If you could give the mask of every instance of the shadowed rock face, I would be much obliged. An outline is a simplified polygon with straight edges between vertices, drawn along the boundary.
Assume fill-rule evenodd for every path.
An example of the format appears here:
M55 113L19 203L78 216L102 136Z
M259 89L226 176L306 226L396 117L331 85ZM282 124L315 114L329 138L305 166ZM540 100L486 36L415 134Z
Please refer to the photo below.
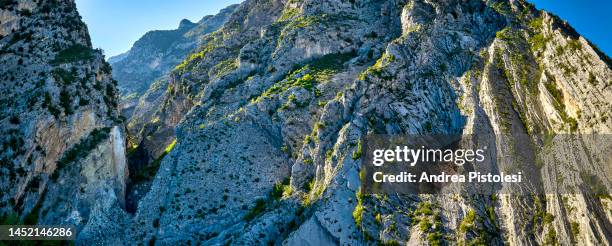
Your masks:
M73 1L2 1L0 8L0 92L0 143L0 212L2 225L6 223L5 218L17 215L24 224L73 222L80 228L86 223L91 209L101 203L114 203L123 204L127 178L127 163L125 159L125 135L122 124L118 119L116 82L111 77L110 65L105 62L101 51L92 49L87 29L77 12ZM108 196L99 196L98 189L107 191Z
M593 137L611 133L612 72L609 59L557 17L537 10L523 1L358 1L264 1L248 0L238 6L219 30L203 36L202 43L168 74L153 84L140 100L142 113L134 114L127 127L137 131L132 140L156 159L134 176L147 179L136 189L142 197L131 215L122 209L116 186L97 190L89 201L98 201L70 218L85 218L78 237L80 244L119 244L123 242L146 242L157 244L189 243L251 245L370 245L379 243L421 245L489 244L496 245L577 244L610 245L611 222L609 145L592 145ZM479 141L489 141L500 158L472 168L477 171L503 170L522 158L515 151L541 157L536 165L520 167L540 177L543 183L518 188L527 193L544 190L546 194L514 195L503 192L514 187L503 187L497 195L465 195L469 185L452 186L459 192L443 195L369 195L361 192L361 138L369 134L461 134ZM558 138L570 133L578 134L569 138ZM109 151L99 146L96 154ZM80 171L89 178L88 167ZM90 184L107 179L95 178ZM559 190L574 190L560 195ZM66 182L74 182L61 174Z

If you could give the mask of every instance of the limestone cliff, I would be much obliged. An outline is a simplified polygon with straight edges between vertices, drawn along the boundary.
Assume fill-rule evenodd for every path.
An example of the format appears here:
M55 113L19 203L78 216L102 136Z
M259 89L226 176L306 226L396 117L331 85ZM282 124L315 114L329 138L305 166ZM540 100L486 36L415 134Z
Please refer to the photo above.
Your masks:
M97 203L110 200L109 196L98 196L98 189L108 189L122 201L125 192L127 169L125 157L125 136L122 124L118 119L116 82L111 77L111 66L105 62L101 51L92 49L87 29L76 10L74 2L70 0L37 1L20 0L16 1L2 1L0 7L0 120L1 141L0 164L0 212L4 218L18 216L24 224L73 222L81 227L88 218L89 211Z

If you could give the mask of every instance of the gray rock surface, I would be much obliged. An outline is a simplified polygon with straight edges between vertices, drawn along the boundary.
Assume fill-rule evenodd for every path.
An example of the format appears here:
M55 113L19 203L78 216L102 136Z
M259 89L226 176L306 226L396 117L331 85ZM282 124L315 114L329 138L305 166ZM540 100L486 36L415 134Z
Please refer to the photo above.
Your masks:
M0 174L0 214L5 224L5 218L17 215L21 223L32 224L40 223L47 224L74 223L80 231L90 218L90 210L101 203L114 203L123 207L128 173L125 151L125 131L118 116L116 82L111 77L110 65L105 62L101 51L92 49L87 29L76 10L75 2L62 0L46 1L21 1L2 1L0 8L0 117Z
M165 129L176 127L177 146L164 158L150 191L140 203L135 216L136 224L154 225L148 228L137 227L136 239L167 243L203 240L212 244L249 242L250 233L232 233L237 225L244 231L260 231L258 244L317 245L359 245L380 242L422 245L482 243L527 245L552 243L569 244L580 241L589 244L609 244L609 215L593 211L608 211L609 198L602 196L577 205L584 195L572 195L523 197L500 194L494 197L458 195L408 197L360 195L360 160L352 157L364 134L464 133L483 139L493 139L494 150L509 154L519 136L530 136L537 144L545 133L609 133L609 79L611 74L609 59L576 33L561 20L522 1L450 1L436 2L416 1L356 2L331 1L276 2L246 1L220 30L209 35L202 46L172 72L161 102L149 120L159 125L149 137L164 136ZM223 185L202 185L196 179L210 180L205 170L223 170L225 175L243 175L253 161L264 172L247 172L255 178L248 186L232 186L231 197L244 202L246 211L236 210L232 201L219 210L215 206L215 199L223 198L225 193L206 191ZM588 146L585 156L567 162L578 163L588 156L600 161L590 169L562 174L577 179L576 172L587 172L600 177L605 188L610 190L610 182L604 174L610 171L609 159ZM543 167L523 167L546 182L530 189L555 192L549 169L562 170L558 163L543 160ZM480 171L503 170L518 160L510 157L478 167ZM201 216L197 208L186 208L179 202L194 197L208 197ZM279 199L272 195L284 177L290 179L286 194ZM286 216L287 207L280 205L288 201L297 201L296 217ZM261 152L290 157L280 160L255 158ZM209 154L202 154L208 144L225 146ZM579 220L567 214L569 207L586 215ZM193 173L181 174L178 169L194 164ZM232 163L218 157L248 157ZM245 142L261 147L256 149L239 148ZM268 229L261 223L274 220L276 227ZM177 197L169 191L191 191ZM256 144L261 138L274 145ZM259 185L262 180L268 181L268 189ZM291 228L278 235L276 228ZM432 210L433 214L419 214L424 209ZM254 219L245 211L259 214ZM433 227L421 227L427 220ZM227 211L233 215L217 216Z

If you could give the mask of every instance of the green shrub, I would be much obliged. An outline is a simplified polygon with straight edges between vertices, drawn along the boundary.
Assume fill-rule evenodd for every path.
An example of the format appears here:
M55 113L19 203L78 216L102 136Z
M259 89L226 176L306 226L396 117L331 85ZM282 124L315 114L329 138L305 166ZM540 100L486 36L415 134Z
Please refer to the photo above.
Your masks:
M79 106L84 106L89 104L89 100L86 99L81 97L80 99L79 97Z
M577 40L571 39L573 40L568 41L568 45L569 49L573 51L578 51L576 50L582 49L582 45L579 40L575 39Z
M275 183L275 184L271 193L270 192L270 197L271 197L276 200L280 200L287 189L287 186L289 186L290 180L291 179L287 178L282 181L284 182L279 182Z
M537 17L539 18L534 18L534 19L530 21L528 25L532 31L540 31L540 30L543 26L543 17Z
M19 222L19 218L18 214L14 213L10 213L2 216L0 216L0 225L17 225Z
M19 11L19 14L24 16L26 17L30 17L32 14L33 13L29 10L27 9L23 9Z
M73 113L71 106L71 100L70 95L67 91L63 90L60 93L60 106L63 107L64 111L67 114L65 115L69 115Z
M443 237L441 232L437 231L430 233L427 234L427 238L429 245L433 246L437 246L442 245L442 239Z
M592 72L589 72L589 76L588 81L591 85L596 86L598 85L598 82L596 78Z
M50 62L55 65L65 63L70 63L87 60L92 60L95 56L95 50L92 49L80 44L75 44L59 52L55 58L55 59Z
M510 27L508 27L501 30L496 33L496 38L507 41L511 41L514 35L515 35L512 31Z
M246 221L250 221L265 211L266 203L267 202L263 199L258 199L255 201L255 205L244 217L244 218Z
M328 161L332 159L333 151L334 150L330 149L326 152L326 160Z
M549 213L545 213L542 219L542 221L544 224L548 224L553 222L554 218L554 215L553 215Z
M468 212L461 222L459 228L461 232L466 232L469 230L473 229L476 216L476 214L474 210L469 210Z
M42 106L43 108L47 108L50 113L56 117L58 117L60 112L53 104L51 95L47 92L44 95L43 103Z
M358 140L357 149L353 152L352 157L353 160L356 160L360 158L362 154L362 147L361 140Z
M314 182L316 180L313 178L308 182L304 183L303 187L302 187L306 192L310 192L314 186Z
M553 80L552 82L546 83L545 86L548 91L555 100L560 103L563 103L563 95L561 91L556 86L556 84Z
M77 76L76 71L77 70L67 71L61 68L56 68L58 69L54 69L53 72L52 72L56 81L61 81L63 84L68 85L72 83L77 80Z
M96 80L93 87L95 90L100 91L102 90L102 85L100 81Z
M529 43L534 51L537 51L544 48L546 44L550 39L545 36L542 32L543 22L543 17L539 17L530 21L528 25L530 29L531 33L529 40Z
M303 141L304 146L305 145L310 144L312 140L310 135L306 135Z
M38 210L33 209L33 211L32 211L24 217L24 224L29 225L36 225L38 222L39 217Z
M384 246L398 246L402 245L397 241L392 239L391 240L385 241L380 243L379 245Z
M46 192L43 192L30 212L24 217L23 222L26 225L34 225L38 224L39 217L40 211L42 207L42 202L45 198Z
M364 207L363 206L361 201L359 201L352 214L355 221L356 225L361 225L363 218Z
M110 98L114 98L115 96L115 92L114 88L111 84L107 84L106 89L106 95Z
M107 62L103 62L100 68L100 71L106 74L110 74L112 73L112 69L111 65Z
M194 63L201 60L209 53L221 46L222 42L222 32L214 32L209 35L203 42L205 46L196 52L191 54L178 65L173 69L179 71L184 71L189 68L193 66Z
M9 42L5 47L11 46L12 45L22 40L26 43L28 43L32 41L33 37L33 32L25 32L23 33L14 33L13 36Z
M502 1L498 2L494 2L489 6L497 12L503 15L507 15L511 13L512 10L511 7L508 2Z
M358 79L361 80L367 80L369 76L372 76L386 81L392 79L392 76L384 74L383 68L395 61L395 57L386 53L384 53L376 62L375 64L370 67L369 66L366 70L359 74ZM432 77L433 74L428 75Z
M236 59L232 58L228 59L221 62L220 62L210 69L209 74L210 77L219 77L223 76L236 69L238 64L237 63Z
M14 0L0 0L0 8L4 9L11 5L16 4L16 1Z
M277 22L281 22L289 20L293 18L299 14L299 10L295 8L292 8L288 7L283 10L281 17L278 18Z
M383 219L381 214L379 213L378 212L375 216L375 221L377 225L382 225Z
M576 222L571 222L570 224L572 235L573 233L574 238L575 238L579 235L580 231L579 224Z
M315 88L316 84L328 81L332 76L340 71L343 67L345 62L355 56L355 52L350 52L344 53L329 54L321 57L300 68L293 71L281 82L275 84L271 87L261 94L259 98L268 98L275 94L278 94L287 90L293 87L301 87L313 92L317 93Z
M20 124L20 120L18 115L14 115L10 117L9 122L12 124L16 125Z
M553 77L550 77L553 81L545 83L545 87L554 99L553 105L558 112L560 116L565 123L568 123L572 132L576 131L578 128L578 124L577 120L569 116L565 110L565 105L563 104L564 100L562 91L556 87L556 83Z
M433 126L431 122L429 121L427 121L424 125L424 130L427 132L432 132L433 128Z
M556 231L555 229L551 227L544 237L543 241L545 245L557 245L557 241L556 236L557 236Z
M577 131L578 129L578 124L577 120L572 117L567 117L564 119L570 126L570 131L573 132Z
M542 49L546 47L546 43L547 43L549 39L543 34L542 33L538 33L530 37L529 41L533 50L537 51Z

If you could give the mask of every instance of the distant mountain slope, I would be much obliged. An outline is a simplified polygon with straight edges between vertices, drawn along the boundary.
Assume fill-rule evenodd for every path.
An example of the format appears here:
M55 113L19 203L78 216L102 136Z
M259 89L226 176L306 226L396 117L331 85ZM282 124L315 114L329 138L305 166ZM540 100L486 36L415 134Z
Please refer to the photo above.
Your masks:
M138 100L155 80L169 71L177 65L194 49L200 44L200 39L205 35L220 28L237 6L233 5L221 10L218 14L214 15L206 16L197 23L193 23L185 19L181 21L178 28L174 30L166 30L150 31L138 40L128 52L109 58L109 62L113 69L113 78L118 81L118 86L122 100L122 114L129 117L133 108L136 104Z

